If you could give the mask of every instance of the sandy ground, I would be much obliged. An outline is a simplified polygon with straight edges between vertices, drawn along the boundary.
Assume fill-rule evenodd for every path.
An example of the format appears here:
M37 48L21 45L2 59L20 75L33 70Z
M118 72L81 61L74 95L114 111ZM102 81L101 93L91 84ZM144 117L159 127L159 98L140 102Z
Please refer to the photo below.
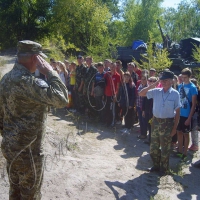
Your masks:
M120 126L113 129L109 129L101 126L94 121L86 119L84 116L80 118L61 109L51 111L48 115L47 131L45 139L45 154L46 158L44 166L44 179L42 189L42 200L64 200L68 199L75 200L131 200L135 199L144 200L152 199L172 200L179 199L183 200L200 199L200 169L193 168L191 164L200 158L199 152L195 153L188 152L188 161L182 165L179 158L175 158L172 153L170 160L170 166L174 174L163 177L159 177L156 173L151 173L146 172L146 168L150 167L152 164L149 154L149 146L137 138L138 125L134 127L130 135L125 136L120 134ZM0 151L0 172L1 176L0 181L0 200L7 200L9 187L8 180L5 168L5 161ZM12 68L14 59L6 56L9 62L5 67L1 67L1 73L4 74Z

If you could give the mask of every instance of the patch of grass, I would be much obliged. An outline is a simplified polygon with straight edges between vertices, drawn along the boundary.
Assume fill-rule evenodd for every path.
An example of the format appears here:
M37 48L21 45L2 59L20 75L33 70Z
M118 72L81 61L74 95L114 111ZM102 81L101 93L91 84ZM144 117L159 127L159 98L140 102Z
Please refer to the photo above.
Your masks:
M150 200L170 200L170 197L167 197L160 194L156 194L155 196L150 196Z
M77 143L69 143L71 144L67 144L67 148L69 151L73 151L77 149L78 146Z
M186 165L185 163L181 163L177 164L175 169L174 170L170 169L170 172L171 174L179 176L183 178L183 176L186 174L183 172L183 168L187 166Z
M0 67L4 67L6 63L6 60L0 57ZM0 71L0 81L2 78L2 73Z
M0 67L5 67L3 66L7 63L6 60L0 57Z

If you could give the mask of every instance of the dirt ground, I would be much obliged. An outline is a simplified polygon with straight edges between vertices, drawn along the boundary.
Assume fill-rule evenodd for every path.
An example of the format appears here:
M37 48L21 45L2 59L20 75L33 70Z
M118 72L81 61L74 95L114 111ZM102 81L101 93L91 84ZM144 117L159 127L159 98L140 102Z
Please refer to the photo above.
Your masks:
M136 199L141 200L156 199L161 200L172 200L179 199L183 200L200 199L200 169L192 168L192 163L200 159L199 152L195 153L189 152L187 163L181 163L179 158L175 158L172 153L170 160L170 164L173 174L168 176L160 177L155 173L150 173L146 172L146 168L151 167L152 163L149 154L149 146L141 140L137 138L139 128L136 124L130 135L125 136L120 133L120 125L112 129L103 127L93 120L88 120L85 116L79 117L72 114L63 109L51 109L48 115L47 131L45 138L45 150L44 179L42 189L42 200L64 200L68 199L75 200L132 200ZM7 175L5 168L5 161L0 151L0 188L0 200L7 200L9 187ZM12 68L15 59L12 57L5 57L9 64L0 68L2 75Z

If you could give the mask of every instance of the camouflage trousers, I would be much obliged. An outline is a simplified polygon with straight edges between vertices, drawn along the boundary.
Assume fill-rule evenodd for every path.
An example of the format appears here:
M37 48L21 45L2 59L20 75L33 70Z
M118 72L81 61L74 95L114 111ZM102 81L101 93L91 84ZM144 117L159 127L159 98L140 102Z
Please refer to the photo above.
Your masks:
M10 184L9 195L9 200L40 200L41 198L41 188L43 177L43 156L33 156L32 162L30 158L21 158L20 156L13 162L11 161L7 161L7 170Z
M76 108L79 112L84 113L85 107L85 101L84 96L81 90L81 92L78 92L78 90L75 90L76 96Z
M174 124L174 120L173 118L161 119L153 117L152 126L151 144L150 147L150 155L153 162L153 165L157 168L159 168L164 171L168 171L169 169L169 161L171 142L171 138L170 133L171 135L172 128Z
M86 93L84 96L85 104L85 106L88 110L88 114L92 117L93 115L93 117L97 116L97 112L92 108L93 105L95 109L96 107L95 98L93 96L89 95L89 97Z

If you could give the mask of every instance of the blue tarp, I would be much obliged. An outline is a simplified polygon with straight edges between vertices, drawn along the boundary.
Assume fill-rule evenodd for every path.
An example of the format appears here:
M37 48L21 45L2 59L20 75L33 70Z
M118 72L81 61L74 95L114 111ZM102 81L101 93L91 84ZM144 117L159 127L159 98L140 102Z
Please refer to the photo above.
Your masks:
M134 40L132 44L132 49L135 50L136 50L140 47L142 47L147 48L146 43L145 45L144 41L140 40Z

